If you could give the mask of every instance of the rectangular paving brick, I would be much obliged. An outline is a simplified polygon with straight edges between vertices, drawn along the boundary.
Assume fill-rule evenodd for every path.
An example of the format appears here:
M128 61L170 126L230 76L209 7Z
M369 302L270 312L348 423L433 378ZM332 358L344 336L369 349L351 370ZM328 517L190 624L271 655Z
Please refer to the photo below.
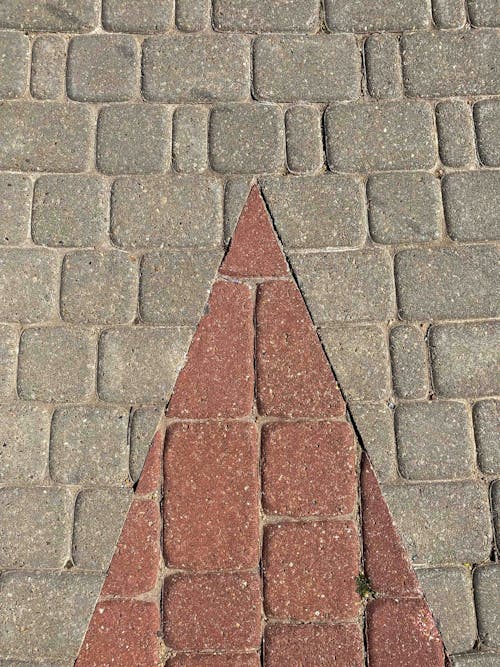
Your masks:
M368 90L371 96L377 98L395 98L402 97L403 89L401 60L398 35L386 33L371 35L365 43L365 52Z
M347 35L322 35L313 36L260 36L254 43L254 74L253 87L257 99L279 102L288 102L303 101L318 102L355 99L360 96L361 73L360 68L361 62L356 42L353 36ZM303 76L305 71L309 72L307 76Z
M0 56L2 64L0 68L0 99L12 99L22 97L27 86L29 57L29 39L23 34L10 32L0 33Z
M463 27L467 19L465 4L462 0L433 0L432 5L432 10L434 22L438 28L446 29L447 28L458 28Z
M474 105L474 115L477 137L477 143L479 155L482 164L488 166L496 167L500 166L500 104L494 100L484 100Z
M500 327L494 322L456 324L433 326L430 331L429 343L432 366L434 390L439 395L453 397L477 397L494 395L500 393L500 379L497 371L498 357L497 353L500 343Z
M494 240L500 237L500 232L496 212L500 206L500 171L470 171L447 174L443 180L442 184L446 221L449 234L456 241Z
M496 0L467 0L467 6L472 24L476 26L487 26L496 27L500 26L500 12Z
M85 170L90 158L92 130L92 119L88 107L75 104L45 103L26 101L13 101L2 104L0 108L0 169L19 171L42 171L75 172Z
M18 346L20 331L19 325L12 325L0 324L0 396L3 398L16 398L16 392L17 366Z
M364 172L374 170L429 169L434 166L437 156L437 149L432 108L423 101L392 101L360 102L332 105L327 109L325 118L326 132L327 160L330 167L333 171Z
M393 387L397 395L402 398L424 398L427 394L429 387L429 371L427 357L427 350L424 338L424 332L416 326L403 325L393 327L389 334L389 346L391 361Z
M115 181L112 194L111 215L111 236L114 243L120 247L133 248L182 247L211 246L219 244L222 238L223 196L223 188L219 181L211 177L183 175L174 175L161 178L122 178ZM185 214L186 201L190 201L190 212L188 218Z
M429 4L423 0L373 0L368 4L362 0L351 0L347 3L343 0L326 0L325 5L327 24L330 30L334 30L346 32L392 31L398 31L429 27L432 18Z
M500 566L496 563L479 567L475 570L474 575L476 610L478 622L479 637L485 646L498 649L500 646L500 616L498 608L498 600L500 593Z
M237 654L196 654L190 653L188 654L178 654L167 662L167 667L234 667L235 663L239 667L260 667L261 664L260 657L257 653Z
M259 561L259 461L257 432L253 424L245 423L183 423L170 426L167 431L164 470L165 497L164 502L164 535L163 539L165 558L168 567L192 570L230 570L255 568Z
M165 579L164 596L164 623L165 643L171 648L184 651L205 651L209 650L242 651L259 648L261 641L261 618L260 577L255 573L232 574L176 575Z
M234 35L185 35L180 34L161 37L150 37L143 44L143 93L147 100L174 103L192 102L203 103L218 101L236 101L246 99L250 93L250 44L246 36Z
M317 28L319 21L319 5L318 0L295 0L291 2L282 2L282 0L268 0L264 2L257 0L215 0L213 7L213 18L215 29L220 30L250 32L312 32Z
M35 98L44 100L55 99L63 95L66 88L66 73L65 75L67 44L65 38L59 35L39 35L32 44L32 59L30 89L31 93Z
M470 165L475 161L476 157L475 135L471 107L465 100L447 100L439 103L436 107L436 119L439 142L439 151L441 160L445 165L458 168Z
M481 246L463 246L459 248L408 250L400 251L395 258L395 271L399 311L401 318L417 320L484 318L495 316L498 308L498 291L500 287L499 254L494 246L481 245Z
M286 139L286 157L288 170L294 173L301 173L318 171L323 166L324 160L322 133L322 115L319 109L311 105L301 105L297 104L289 108L285 115Z
M173 19L173 0L103 0L102 15L102 22L106 30L115 32L138 33L140 34L162 32L170 27Z
M211 24L212 4L211 0L176 0L175 7L175 17L176 27L183 32L196 32L203 31Z
M30 179L26 176L18 174L11 174L5 173L0 175L0 245L16 245L21 244L28 239L30 224L30 215L32 196L32 184Z
M31 0L5 0L0 7L0 27L37 31L88 32L97 26L99 11L99 0L40 0L35 3Z
M421 32L405 35L402 40L402 48L405 88L408 95L418 97L441 97L497 94L500 83L500 36L496 31L482 30L474 30L461 33L444 31Z
M207 170L208 164L208 126L209 110L206 106L198 105L176 107L173 117L172 160L174 169L179 172L193 172L200 173Z
M500 474L500 449L498 446L497 435L500 429L500 404L498 400L491 399L475 403L473 411L474 429L479 466L482 471L487 474Z
M356 525L348 521L323 521L311 523L281 523L266 527L264 535L263 558L265 611L268 617L306 622L315 621L333 621L355 619L359 610L360 599L356 591L355 579L359 571L359 541Z

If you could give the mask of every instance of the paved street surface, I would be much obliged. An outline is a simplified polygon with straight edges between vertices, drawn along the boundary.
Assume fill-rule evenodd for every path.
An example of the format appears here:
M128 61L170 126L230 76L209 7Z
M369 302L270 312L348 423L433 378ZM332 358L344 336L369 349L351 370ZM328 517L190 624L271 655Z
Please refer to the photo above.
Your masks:
M349 623L367 605L367 648L379 621L379 646L390 646L392 618L420 617L435 653L370 654L370 667L440 667L443 659L441 640L456 667L500 666L500 517L498 258L500 194L500 4L495 0L307 0L56 0L4 0L0 4L0 586L0 667L74 667L129 666L108 656L82 654L94 626L94 607L123 596L137 619L129 644L147 649L149 632L161 624L156 605L140 610L159 557L159 535L153 534L140 580L119 568L118 584L137 586L133 593L102 586L125 521L160 529L161 473L139 476L162 417L197 327L217 308L217 282L208 311L205 303L253 183L258 183L286 255L336 376L354 428L357 470L363 461L359 499L369 527L371 510L382 518L387 504L425 597L409 596L414 616L390 610L390 601L401 593L369 572L369 541L364 528L357 589L342 588ZM260 583L239 571L254 572L256 542L244 533L224 534L235 510L240 521L248 507L237 493L214 502L211 541L221 540L218 560L211 562L205 543L191 548L184 531L201 521L189 493L189 470L210 468L206 450L179 456L187 438L180 425L172 441L173 504L163 503L164 528L173 531L163 564L185 572L164 593L162 633L172 649L191 652L225 650L201 624L195 637L185 618L211 598L215 609L223 592L247 609L226 607L231 620L242 616L236 636L218 625L242 659L176 657L174 667L204 665L253 667L260 640L254 623ZM329 459L328 439L315 435L324 456L316 460L319 510L306 520L308 477L295 480L300 493L286 497L271 463L267 474L278 486L264 501L264 513L295 518L283 531L269 527L264 539L265 613L279 622L266 632L266 665L293 665L300 644L312 640L324 664L363 665L363 644L355 655L356 635L328 637L334 602L328 595L315 626L299 626L314 635L290 637L284 619L310 623L307 609L322 586L338 589L334 571L314 562L308 570L304 544L315 545L321 521L358 521L357 511L343 506L337 473L321 478L349 461ZM235 379L248 333L239 315L212 331L212 347L223 350L209 377L232 361ZM284 465L283 452L296 441L307 450L308 435L279 433L295 415L287 415L260 443L275 466ZM229 475L252 475L253 438L241 432L233 459L212 472L223 487ZM253 233L251 284L273 267L272 244L263 232ZM267 396L257 394L259 415L268 416L266 400L293 401L302 380L290 377ZM271 333L288 298L264 284L261 302ZM168 409L180 419L198 419L194 389L184 409L175 396ZM236 263L222 274L224 289L246 289ZM306 601L293 594L306 570L317 584ZM227 578L220 587L196 578L201 569ZM157 662L138 653L131 665L156 667ZM306 331L300 356L288 359L294 369L307 357ZM321 544L335 562L331 529ZM361 448L368 454L384 497L378 495L378 486ZM221 447L216 435L204 434L202 441ZM157 435L150 457L162 449L163 438ZM250 494L266 477L247 480ZM291 572L278 565L293 552ZM235 291L228 304L245 308ZM256 517L249 513L245 526L254 531ZM254 398L238 383L238 398ZM302 459L290 471L300 474Z

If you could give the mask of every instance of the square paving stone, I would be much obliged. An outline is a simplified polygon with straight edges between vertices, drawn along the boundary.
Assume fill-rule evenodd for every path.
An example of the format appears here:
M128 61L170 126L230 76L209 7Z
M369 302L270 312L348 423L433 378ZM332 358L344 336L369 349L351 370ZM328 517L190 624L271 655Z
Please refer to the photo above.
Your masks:
M129 483L128 468L128 445L127 438L129 418L129 411L125 409L83 406L56 408L52 421L50 448L50 466L51 476L58 482L64 484L82 484L87 486L102 485L125 485Z
M434 401L399 404L395 412L395 425L398 456L401 473L408 479L444 479L472 477L475 465L475 452L471 421L465 404L456 402Z
M476 403L473 410L474 426L479 467L485 474L500 474L500 449L498 441L498 434L500 431L500 405L498 400L491 399Z
M5 398L14 398L16 386L18 346L20 331L19 326L0 324L0 397Z
M474 575L474 585L479 635L483 644L487 647L496 648L500 648L500 610L498 605L498 601L500 597L500 565L496 563L476 568Z
M447 226L451 238L458 241L471 241L494 240L500 238L500 227L496 213L500 208L500 172L491 170L492 171L476 171L460 172L446 175L442 182L443 196Z
M9 99L21 97L26 90L28 78L29 50L29 38L24 34L9 32L0 33L0 99Z
M103 0L102 17L104 27L107 31L133 33L153 33L165 31L171 25L173 17L173 0Z
M26 241L29 235L32 193L32 185L31 181L28 177L18 174L7 174L0 174L0 244L11 245L19 245Z
M175 7L175 17L176 27L183 32L200 32L206 29L212 23L212 0L176 0Z
M474 116L477 134L478 150L481 161L484 165L491 166L500 166L500 102L493 100L485 100L478 103L474 106Z
M318 0L268 0L264 3L260 0L214 0L213 7L213 18L215 29L220 30L248 32L313 32L317 27L319 20L319 5Z

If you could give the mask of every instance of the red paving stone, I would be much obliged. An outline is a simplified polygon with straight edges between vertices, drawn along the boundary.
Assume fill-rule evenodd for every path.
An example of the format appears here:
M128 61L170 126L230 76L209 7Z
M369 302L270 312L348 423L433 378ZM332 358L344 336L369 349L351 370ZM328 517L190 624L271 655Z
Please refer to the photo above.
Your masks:
M257 293L256 315L257 329L256 333L257 401L260 414L268 416L295 417L334 417L344 414L344 403L302 297L295 283L291 281L276 281L259 285Z
M352 430L348 424L340 422L297 423L269 424L262 429L262 461L263 503L265 511L272 514L287 515L295 517L339 515L352 513L355 509L357 498L356 451Z
M166 644L175 650L190 651L242 651L259 648L261 640L261 608L260 579L257 573L233 574L175 575L166 579L164 590L164 631Z
M253 354L254 343L253 320L253 296L249 286L218 281L214 284L208 304L208 313L201 319L189 350L187 363L178 378L167 412L169 417L188 417L192 419L222 417L241 417L250 415L252 410L254 387Z
M348 521L322 521L303 523L281 523L267 527L264 534L264 551L263 556L265 609L268 615L275 618L302 621L326 621L353 619L358 614L360 599L356 589L356 578L359 572L359 539L355 523Z
M445 667L445 658L442 642L431 614L425 602L421 599L378 599L369 603L367 611L367 629L369 660L370 667Z
M257 186L253 186L244 207L230 245L229 250L221 265L220 272L223 275L242 278L249 277L278 277L288 275L288 266L272 226L267 209Z
M274 624L267 625L265 636L265 667L280 667L297 666L304 667L363 667L364 663L363 638L359 625L353 623L329 625L317 624L304 625Z
M259 471L258 436L255 424L247 422L177 423L168 429L165 453L164 546L165 560L170 567L197 570L219 570L257 567L260 557L259 534Z
M223 655L207 654L209 655L192 654L178 655L168 661L167 667L261 667L260 656L255 652L250 654L229 654Z
M143 495L151 494L160 488L162 481L162 469L163 447L164 436L162 432L157 432L154 437L140 476L139 480L136 487L136 495Z

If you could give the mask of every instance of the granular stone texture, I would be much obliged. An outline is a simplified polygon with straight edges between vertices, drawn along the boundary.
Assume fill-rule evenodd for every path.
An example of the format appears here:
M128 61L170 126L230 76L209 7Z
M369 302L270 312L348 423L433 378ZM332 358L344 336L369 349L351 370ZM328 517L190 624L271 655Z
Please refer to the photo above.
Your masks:
M173 122L172 157L174 169L179 172L196 172L200 173L206 170L208 166L208 146L207 142L209 110L201 105L180 106L174 111Z
M20 330L18 325L0 325L0 396L3 398L14 398L15 394L16 384L18 346Z
M481 470L487 474L500 474L500 450L496 436L498 434L500 426L500 410L499 401L491 399L476 403L473 410L474 428L477 450L478 463Z
M173 0L126 0L103 0L102 13L102 20L104 27L107 31L133 33L150 33L163 32L171 25L173 16Z
M500 593L500 566L497 564L491 564L476 568L474 574L476 609L478 624L479 635L483 644L487 647L496 648L500 648L500 611L498 607L498 600Z
M29 52L29 39L24 35L17 33L10 32L0 33L0 99L9 99L22 97L27 86L28 74Z
M237 654L179 654L167 662L167 667L234 667L235 663L240 667L259 667L261 663L259 655L253 651L253 653Z
M288 109L285 116L286 136L286 156L288 169L293 173L301 173L318 171L323 165L324 157L321 126L322 120L320 112L315 106L301 105L295 105Z
M259 0L213 0L213 15L214 25L217 30L252 32L314 32L319 23L318 0L284 0L269 0L264 3Z
M434 22L439 28L459 28L463 27L467 19L465 3L460 0L433 0L432 5L432 10Z
M475 162L475 137L471 106L466 102L458 100L440 102L436 107L436 119L439 141L439 153L443 164L452 167L463 167Z
M446 176L442 183L443 197L448 231L453 240L460 241L470 241L493 240L500 238L500 230L495 212L500 204L500 171L485 171L457 172Z
M487 26L496 27L500 26L500 12L497 3L493 0L467 0L467 5L472 24L476 26Z
M30 90L34 98L45 100L60 98L64 94L66 86L65 70L66 62L67 43L63 36L55 35L41 35L33 42L32 49L32 60Z
M28 177L18 174L11 174L5 173L0 175L0 245L20 245L27 240L30 227L30 219L32 195L32 185L31 181Z
M389 346L392 368L392 382L394 390L400 398L424 398L427 394L429 387L429 373L427 357L427 350L424 339L423 331L417 327L413 326L400 325L392 328L389 335Z
M24 402L17 402L11 405L2 405L2 414L0 422L1 435L0 440L0 483L32 483L41 482L46 474L48 463L48 450L50 426L50 412L46 407ZM8 356L1 353L2 358Z
M211 23L212 5L212 0L176 0L175 5L175 22L178 29L184 32L200 32L207 28Z
M368 38L365 44L365 52L368 88L370 95L375 98L397 98L402 96L403 88L402 84L401 61L399 43L399 36L390 34L374 34Z
M477 141L479 156L482 163L487 166L496 167L500 166L500 104L493 100L485 100L474 105L474 117L477 135Z
M39 0L35 2L31 0L4 0L0 9L0 27L38 31L86 32L94 29L97 25L99 13L99 5L98 0Z
M368 5L361 0L356 0L346 3L341 0L326 0L325 5L327 26L330 30L346 32L399 31L428 27L431 22L430 7L424 0L415 0L411 2L407 0L376 0Z

